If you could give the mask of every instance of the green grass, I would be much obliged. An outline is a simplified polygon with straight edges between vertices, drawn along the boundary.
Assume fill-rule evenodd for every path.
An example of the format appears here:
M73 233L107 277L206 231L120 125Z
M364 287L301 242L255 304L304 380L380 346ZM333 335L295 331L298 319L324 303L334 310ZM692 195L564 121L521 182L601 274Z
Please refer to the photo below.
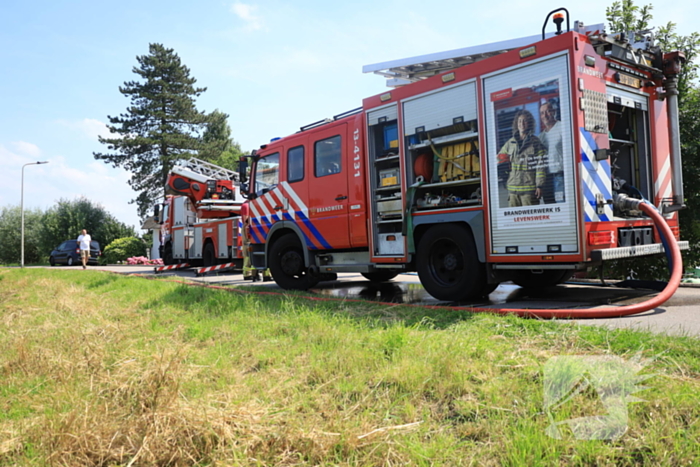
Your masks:
M692 465L700 459L700 346L698 340L503 316L339 300L309 300L301 293L260 294L250 290L217 290L160 279L154 280L87 270L0 269L0 465L106 465L574 465ZM546 435L550 420L544 409L543 368L551 357L566 355L613 355L632 360L639 352L651 362L641 373L656 375L643 382L649 388L635 395L646 401L629 404L628 431L616 440L576 440L568 432L559 440ZM557 412L557 420L597 414L600 404L595 392L584 391Z

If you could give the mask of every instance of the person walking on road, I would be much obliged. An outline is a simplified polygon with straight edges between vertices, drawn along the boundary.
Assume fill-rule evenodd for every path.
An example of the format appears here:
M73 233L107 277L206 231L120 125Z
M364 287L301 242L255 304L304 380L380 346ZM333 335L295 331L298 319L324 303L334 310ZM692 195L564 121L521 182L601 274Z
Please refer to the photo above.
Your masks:
M80 236L76 239L79 245L83 269L85 269L89 259L90 255L91 240L91 236L87 233L86 229L83 229Z

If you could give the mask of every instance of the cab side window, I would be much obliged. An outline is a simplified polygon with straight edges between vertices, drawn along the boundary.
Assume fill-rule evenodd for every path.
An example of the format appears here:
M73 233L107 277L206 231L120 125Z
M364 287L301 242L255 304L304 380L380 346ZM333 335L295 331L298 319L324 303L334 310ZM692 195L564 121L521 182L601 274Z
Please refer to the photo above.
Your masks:
M323 140L317 141L314 146L315 177L320 177L340 173L341 169L341 137L338 135Z
M287 178L288 182L294 182L304 180L304 171L305 167L304 154L304 146L299 146L289 150L287 157Z

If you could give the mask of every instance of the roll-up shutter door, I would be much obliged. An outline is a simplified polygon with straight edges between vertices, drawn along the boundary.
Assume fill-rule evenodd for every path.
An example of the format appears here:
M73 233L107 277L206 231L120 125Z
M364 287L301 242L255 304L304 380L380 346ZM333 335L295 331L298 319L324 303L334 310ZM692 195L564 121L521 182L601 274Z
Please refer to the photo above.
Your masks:
M452 125L456 118L462 118L464 122L477 119L476 87L474 82L456 85L409 100L404 102L405 134L412 134L416 132L416 128L423 127L427 131Z

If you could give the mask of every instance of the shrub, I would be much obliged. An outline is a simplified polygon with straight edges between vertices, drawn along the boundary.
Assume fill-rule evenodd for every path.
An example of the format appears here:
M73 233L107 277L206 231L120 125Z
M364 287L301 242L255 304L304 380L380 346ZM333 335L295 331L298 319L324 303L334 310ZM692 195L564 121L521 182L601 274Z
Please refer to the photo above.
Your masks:
M132 257L145 256L147 248L145 244L141 239L134 237L126 237L117 239L104 248L101 260L101 264L113 264L126 261L128 258Z

